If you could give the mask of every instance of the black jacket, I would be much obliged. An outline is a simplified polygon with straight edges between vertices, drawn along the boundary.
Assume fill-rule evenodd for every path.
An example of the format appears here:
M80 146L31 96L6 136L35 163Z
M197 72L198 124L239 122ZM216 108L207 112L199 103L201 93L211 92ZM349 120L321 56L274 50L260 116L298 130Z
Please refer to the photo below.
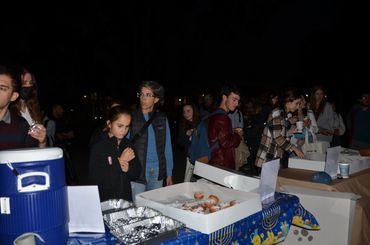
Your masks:
M166 168L165 147L166 137L171 137L168 135L166 135L166 116L163 112L157 111L154 119L151 125L153 127L155 135L156 147L159 163L159 173L158 180L163 180L167 175L172 177L172 173L166 174ZM138 155L137 155L141 165L142 170L140 176L136 181L140 183L146 184L146 163L148 140L148 129L146 129L142 135L136 140L135 145ZM137 110L132 112L132 122L130 130L130 138L132 139L137 132L139 132L142 127L146 122L143 114L141 110ZM151 112L149 116L152 116Z
M130 181L137 179L139 176L141 169L140 163L137 159L137 154L135 153L135 158L129 162L129 169L126 173L122 171L118 159L125 148L129 147L134 148L128 140L124 138L118 146L116 137L109 138L105 133L105 137L93 145L90 150L89 171L89 179L91 184L98 185L99 190L100 200L103 201L110 199L122 199L132 201L132 197Z

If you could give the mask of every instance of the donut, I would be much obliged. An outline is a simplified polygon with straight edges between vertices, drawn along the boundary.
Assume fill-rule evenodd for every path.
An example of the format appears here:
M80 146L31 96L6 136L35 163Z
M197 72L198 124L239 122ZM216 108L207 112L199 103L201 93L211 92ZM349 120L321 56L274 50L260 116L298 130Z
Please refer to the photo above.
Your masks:
M231 202L230 200L230 205L233 206L240 203L240 202L236 200L232 200Z
M204 208L202 206L198 206L198 207L192 209L191 211L197 213L204 213Z
M204 195L203 192L195 192L194 194L194 198L197 200L203 199Z
M218 206L213 206L209 208L209 209L211 213L216 212L220 210L220 207Z
M212 200L207 199L202 205L205 209L209 208L208 209L215 205L214 201Z
M221 209L223 209L231 207L230 203L224 203L221 205Z
M208 201L209 199L212 203L213 201L213 204L217 205L219 201L220 201L218 197L214 195L210 195L208 198Z
M183 209L190 209L188 208L192 209L198 206L199 206L199 204L194 202L190 203L184 203L182 206Z

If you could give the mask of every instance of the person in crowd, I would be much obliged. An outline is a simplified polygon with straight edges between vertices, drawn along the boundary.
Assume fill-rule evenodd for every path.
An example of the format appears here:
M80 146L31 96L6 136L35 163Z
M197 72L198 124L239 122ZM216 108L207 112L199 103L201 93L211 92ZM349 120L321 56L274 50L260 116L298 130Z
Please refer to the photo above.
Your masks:
M235 149L235 170L239 170L242 166L245 171L245 169L247 163L247 159L250 155L250 152L244 138L245 131L244 130L244 117L242 111L238 107L233 111L228 112L228 115L231 120L233 131L241 131L242 135L242 139L239 145Z
M249 147L250 152L250 156L248 159L248 164L247 168L245 172L249 173L253 173L257 172L255 168L255 162L260 143L263 130L268 119L268 115L272 112L271 111L279 106L279 92L275 90L267 90L257 97L248 99L246 103L246 120L247 124L245 128L245 133L244 135Z
M25 119L17 114L9 111L9 105L18 99L21 85L16 72L9 68L4 66L0 66L0 150L33 147L47 147L47 142L46 129L42 124L38 123L31 127Z
M291 127L291 133L293 134L291 138L291 143L301 149L304 144L305 144L306 140L306 135L307 133L308 141L309 143L313 143L316 138L315 134L318 132L318 128L316 120L313 111L307 108L307 103L304 96L301 96L301 102L299 106L297 111L293 113L289 120ZM301 133L297 132L297 127L295 126L298 121L299 121L303 122L302 127L303 125L302 131Z
M141 165L141 170L140 177L135 181L131 182L134 201L136 195L142 192L159 188L163 186L164 181L166 186L173 185L173 156L170 129L168 120L166 115L157 108L164 103L164 87L156 81L143 81L139 86L139 91L137 95L140 100L140 108L132 112L133 120L130 130L130 139L134 142L134 146L137 152L138 159Z
M297 112L293 113L288 113L287 115L287 119L289 123L288 122L287 129L287 138L291 138L291 144L294 137L294 133L295 134L299 133L296 125L299 120L299 115L298 117ZM303 132L302 133L303 135Z
M259 149L257 155L255 165L261 168L263 163L279 158L282 159L283 157L284 151L290 152L294 152L299 158L304 158L304 153L292 144L290 142L287 138L288 127L290 124L287 115L296 111L301 103L301 97L295 90L289 89L285 90L281 101L282 107L277 107L269 114L267 123L263 131Z
M212 149L211 154L210 164L226 167L231 169L235 169L235 149L240 143L242 139L243 131L240 129L234 131L232 127L232 123L227 113L230 111L234 111L238 105L240 100L240 93L237 87L233 84L225 84L221 91L221 95L222 99L217 110L213 112L209 118L208 131L208 142Z
M200 118L203 119L210 115L214 110L217 107L214 100L212 93L208 93L201 97L200 96L199 108L200 114Z
M63 153L65 164L67 185L77 185L78 181L77 171L72 159L73 159L72 154L72 143L75 137L73 126L71 120L66 116L62 103L54 103L52 106L52 115L53 115L52 119L55 123L55 138L54 145L63 149Z
M266 116L268 116L271 111L278 107L279 107L279 95L277 91L271 90L262 96L264 101L264 110L268 111Z
M322 141L330 143L332 140L334 132L334 113L331 105L326 101L326 97L325 92L323 87L319 86L315 86L312 91L310 98L309 108L313 111L318 127L318 131L316 135L318 141Z
M298 114L299 120L304 122L304 126L309 129L309 131L314 133L317 134L319 130L315 116L313 111L310 109L308 104L304 96L301 96L301 104L298 109Z
M48 113L46 113L43 109L42 113L43 117L43 124L46 129L47 133L48 141L48 146L51 147L55 146L55 136L56 128L55 121L50 117L49 117Z
M21 87L19 93L19 99L14 102L11 107L11 110L20 115L26 119L29 125L32 125L36 123L42 123L42 118L40 106L38 98L38 86L34 75L26 69L24 68L21 75Z
M48 143L47 143L50 147L54 146L55 138L55 125L49 118L45 118L42 112L38 97L38 85L36 80L34 74L27 69L23 68L21 76L21 86L19 99L11 106L11 110L25 118L30 125L37 123L42 123L46 129Z
M248 174L255 174L256 170L254 166L255 161L265 123L270 110L267 110L268 106L264 105L259 99L255 98L248 98L243 104L242 108L244 117L245 124L244 133L244 137L246 141L249 148L250 154L248 158L247 164L243 166L240 170Z
M200 121L200 115L198 109L196 105L187 103L182 106L182 110L183 112L182 117L180 121L177 141L179 145L184 148L186 163L184 182L190 182L193 174L194 165L189 161L189 149L191 142L193 132L196 128Z
M136 156L134 148L130 141L125 137L128 133L132 118L130 111L122 106L118 105L110 108L108 115L105 128L101 130L105 137L93 144L90 151L89 168L89 179L92 184L98 185L100 200L103 201L110 199L123 199L128 201L132 201L131 182L139 177L141 166Z
M74 131L70 122L65 115L65 113L63 105L59 103L55 103L52 105L52 109L53 121L54 119L56 125L55 140L55 145L59 147L64 149L69 147L70 145L72 140L75 136Z
M331 146L340 146L342 145L342 141L341 136L343 136L345 134L346 128L343 119L341 115L337 110L336 102L335 101L331 101L330 103L332 107L334 114L334 126L333 139L331 143Z
M100 140L105 138L105 136L103 130L106 126L106 123L103 123L105 124L99 126L95 129L91 135L90 139L89 144L90 147ZM109 112L110 108L121 105L122 104L120 100L116 99L112 99L109 104L108 106L109 107L105 109ZM106 115L105 114L104 119L107 119L108 115Z
M370 147L370 92L363 92L359 100L359 104L352 107L347 117L348 126L349 130L349 144L351 149L358 149L356 150L365 149L369 149Z
M231 120L233 130L239 128L244 129L244 125L243 114L239 108L237 107L234 111L230 111L229 110L228 115Z

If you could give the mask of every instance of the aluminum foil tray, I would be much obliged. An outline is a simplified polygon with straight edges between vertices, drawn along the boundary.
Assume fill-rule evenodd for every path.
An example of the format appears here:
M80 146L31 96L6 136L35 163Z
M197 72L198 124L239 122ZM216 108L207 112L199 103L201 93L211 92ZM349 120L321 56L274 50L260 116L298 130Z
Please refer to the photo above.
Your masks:
M167 240L173 239L177 237L179 230L185 226L184 224L178 221L163 215L153 216L155 217L145 219L141 221L137 222L131 224L118 227L117 226L115 230L111 230L111 233L115 236L122 242L126 244L157 244Z
M156 216L161 215L159 212L147 207L134 207L132 208L131 208L115 212L103 215L103 219L106 224L111 230L115 230L120 227L140 221L146 219Z
M112 199L102 202L101 203L101 207L103 215L109 213L115 212L121 210L122 210L133 207L134 205L134 203L121 199Z

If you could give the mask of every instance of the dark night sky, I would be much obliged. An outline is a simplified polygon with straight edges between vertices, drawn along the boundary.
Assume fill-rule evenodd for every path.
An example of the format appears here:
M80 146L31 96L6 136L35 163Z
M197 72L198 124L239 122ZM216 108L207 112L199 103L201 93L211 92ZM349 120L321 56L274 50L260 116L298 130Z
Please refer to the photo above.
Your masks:
M50 98L50 94L77 96L84 92L95 91L116 96L119 90L123 97L131 97L136 90L138 82L144 79L154 79L163 83L169 94L184 94L216 88L226 80L242 84L246 94L252 94L257 90L268 87L279 88L294 84L301 87L310 88L313 84L346 83L338 88L330 87L335 95L340 98L345 98L347 91L358 88L360 82L369 84L368 64L369 50L368 25L366 8L353 1L345 3L340 0L280 1L272 0L244 1L240 0L230 1L192 0L194 1L137 1L130 3L126 1L101 4L90 2L83 5L72 5L62 2L39 6L31 3L10 7L7 16L3 16L0 26L2 31L0 64L24 64L35 72L43 98Z

